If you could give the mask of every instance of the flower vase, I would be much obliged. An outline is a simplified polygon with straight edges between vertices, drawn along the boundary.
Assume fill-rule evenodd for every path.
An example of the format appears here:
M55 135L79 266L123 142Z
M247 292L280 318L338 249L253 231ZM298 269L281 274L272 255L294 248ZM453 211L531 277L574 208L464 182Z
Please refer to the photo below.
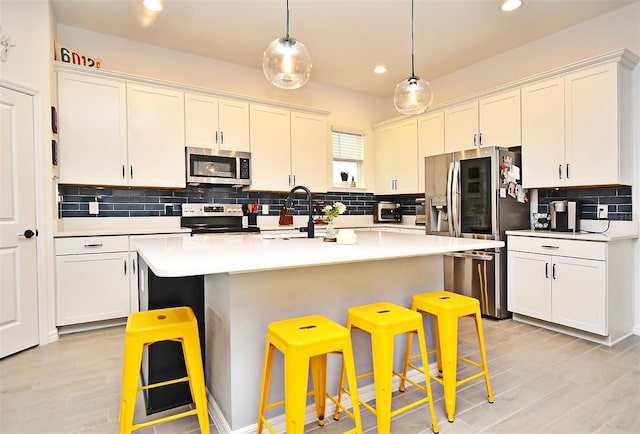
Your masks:
M323 241L328 242L336 242L337 238L337 231L335 227L334 228L334 223L332 219L327 222L326 232Z

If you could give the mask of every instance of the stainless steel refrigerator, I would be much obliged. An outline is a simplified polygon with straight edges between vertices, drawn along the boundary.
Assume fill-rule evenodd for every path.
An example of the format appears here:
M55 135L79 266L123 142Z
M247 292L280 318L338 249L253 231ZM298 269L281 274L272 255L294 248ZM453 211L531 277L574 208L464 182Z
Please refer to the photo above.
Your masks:
M448 236L506 241L505 230L526 229L530 227L530 216L527 192L521 187L521 157L520 148L483 147L478 149L438 155L425 158L425 205L426 209L425 226L427 235ZM445 289L479 299L483 316L501 319L509 317L506 307L506 248L454 253L445 256L444 263Z

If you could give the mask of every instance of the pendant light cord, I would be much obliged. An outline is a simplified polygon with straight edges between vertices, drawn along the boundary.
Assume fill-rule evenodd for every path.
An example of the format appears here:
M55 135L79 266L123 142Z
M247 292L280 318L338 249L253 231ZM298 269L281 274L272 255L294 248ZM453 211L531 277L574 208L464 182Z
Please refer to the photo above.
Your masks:
M411 58L412 66L411 77L415 77L414 66L415 61L414 58L414 0L412 0L411 5Z
M289 2L290 1L286 0L286 33L285 40L289 40Z

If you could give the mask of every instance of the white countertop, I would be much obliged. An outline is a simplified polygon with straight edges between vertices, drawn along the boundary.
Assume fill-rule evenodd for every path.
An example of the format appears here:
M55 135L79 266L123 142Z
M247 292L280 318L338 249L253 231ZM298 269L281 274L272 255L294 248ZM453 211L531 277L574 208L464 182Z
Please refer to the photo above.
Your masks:
M608 242L626 239L632 239L638 237L637 233L611 233L569 232L561 232L546 230L515 230L511 231L506 231L506 235L514 235L535 237L576 240L591 241Z
M410 234L357 231L357 243L351 245L323 242L322 238L276 238L268 239L268 234L201 235L190 237L148 239L137 242L138 252L153 272L159 277L173 277L222 273L252 272L279 269L343 263L434 255L457 251L489 249L503 247L505 242L499 241L479 240L433 236L419 236Z

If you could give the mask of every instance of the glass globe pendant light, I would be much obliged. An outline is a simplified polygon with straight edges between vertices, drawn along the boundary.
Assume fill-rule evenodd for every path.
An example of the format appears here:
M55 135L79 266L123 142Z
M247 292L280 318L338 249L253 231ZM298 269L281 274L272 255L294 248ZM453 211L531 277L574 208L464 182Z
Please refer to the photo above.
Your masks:
M263 71L266 77L274 86L284 89L296 89L302 87L309 80L312 65L309 53L305 46L299 41L289 36L289 2L287 0L286 31L286 36L272 41L265 50L263 56Z
M417 115L426 112L433 100L433 93L430 85L428 81L421 79L415 75L414 68L414 0L412 0L411 7L411 76L403 80L396 86L394 94L394 105L399 112L406 115Z

